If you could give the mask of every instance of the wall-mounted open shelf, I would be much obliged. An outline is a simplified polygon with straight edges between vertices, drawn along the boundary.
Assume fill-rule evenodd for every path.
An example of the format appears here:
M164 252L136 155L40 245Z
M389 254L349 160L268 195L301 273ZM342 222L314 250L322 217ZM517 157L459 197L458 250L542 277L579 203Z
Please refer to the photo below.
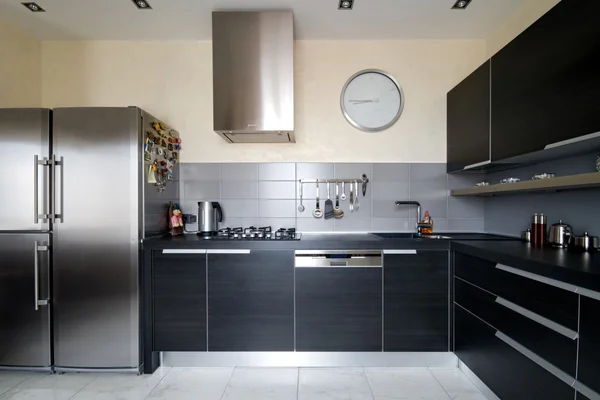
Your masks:
M451 190L451 196L487 196L517 194L528 192L535 192L571 190L592 187L600 187L600 172L581 174L568 176L558 177L548 179L524 181L513 183L501 184L497 184L484 187L477 187L462 189Z

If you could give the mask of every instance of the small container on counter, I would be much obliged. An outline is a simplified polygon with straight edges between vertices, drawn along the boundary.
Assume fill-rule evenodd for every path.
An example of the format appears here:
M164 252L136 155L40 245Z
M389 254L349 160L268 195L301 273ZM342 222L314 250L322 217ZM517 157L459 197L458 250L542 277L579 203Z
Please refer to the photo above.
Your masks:
M596 236L589 236L588 232L584 232L583 236L570 236L569 247L572 250L579 251L596 252L600 247L600 239Z
M521 232L521 239L525 242L531 242L531 239L532 233L531 229L527 229L527 230Z
M535 213L532 218L531 229L531 241L532 245L540 247L544 246L546 242L547 222L547 217L543 213L539 214Z

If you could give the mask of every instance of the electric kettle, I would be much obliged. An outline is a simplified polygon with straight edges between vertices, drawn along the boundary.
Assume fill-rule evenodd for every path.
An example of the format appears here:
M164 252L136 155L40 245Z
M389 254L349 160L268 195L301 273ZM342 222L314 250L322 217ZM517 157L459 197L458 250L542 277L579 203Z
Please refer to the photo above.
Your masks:
M204 236L212 236L216 235L219 229L219 223L223 221L223 212L219 202L214 202L205 201L201 202L198 202L198 213L199 217L198 234Z

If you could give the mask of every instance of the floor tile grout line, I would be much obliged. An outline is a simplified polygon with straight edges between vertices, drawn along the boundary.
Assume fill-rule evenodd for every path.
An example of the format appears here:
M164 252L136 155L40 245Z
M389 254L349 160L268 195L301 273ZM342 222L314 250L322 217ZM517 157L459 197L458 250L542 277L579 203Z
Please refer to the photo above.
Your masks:
M82 391L93 382L100 377L100 375L96 375L87 383L73 394L68 400L72 399L78 394ZM77 374L79 374L78 372Z
M375 396L370 382L366 371L366 368L363 367L362 370L363 374L365 377L367 383L373 400L375 400Z
M222 394L221 395L220 400L222 400L229 386L236 369L238 368L233 366L232 371L225 387Z
M296 396L296 400L299 400L299 395L300 377L300 372L301 368L299 366L297 369L297 387Z
M165 379L167 375L169 375L173 369L172 366L162 377L162 378L158 380L158 381L152 388L149 392L144 398L145 399L147 399L152 393L157 386Z
M431 369L432 368L427 367L427 369L434 379L440 386L442 389L446 394L450 400L452 400L453 399L444 386L437 378Z

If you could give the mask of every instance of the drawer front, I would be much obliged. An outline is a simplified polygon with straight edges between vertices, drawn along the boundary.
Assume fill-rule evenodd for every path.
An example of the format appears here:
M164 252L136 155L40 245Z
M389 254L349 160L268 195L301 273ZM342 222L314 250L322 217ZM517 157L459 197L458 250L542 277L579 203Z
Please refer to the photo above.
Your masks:
M578 380L585 385L600 395L600 301L581 295L580 334L580 346L579 369Z
M385 255L384 262L384 351L448 351L449 342L448 338L449 330L449 308L448 251L421 251L411 255Z
M530 400L534 399L555 400L573 400L575 393L574 389L515 349L499 338L497 331L457 305L455 305L455 316L456 354L499 398L510 400Z
M538 322L522 314L531 315L524 311L517 308L518 312L506 307L505 304L511 307L510 303L505 303L501 298L489 293L455 277L455 302L460 305L512 338L560 369L573 376L576 374L577 354L577 333L563 329L561 334L545 325L546 321ZM569 333L569 337L564 336Z
M243 254L208 254L208 351L294 351L294 277L293 252L264 250Z
M560 288L509 272L498 269L496 263L459 253L455 254L455 275L518 305L568 328L576 331L578 327L578 296L574 293Z
M361 351L378 352L382 351L382 268L296 268L296 351Z
M154 339L154 351L206 351L206 255L184 254L172 255L155 253L153 267Z

